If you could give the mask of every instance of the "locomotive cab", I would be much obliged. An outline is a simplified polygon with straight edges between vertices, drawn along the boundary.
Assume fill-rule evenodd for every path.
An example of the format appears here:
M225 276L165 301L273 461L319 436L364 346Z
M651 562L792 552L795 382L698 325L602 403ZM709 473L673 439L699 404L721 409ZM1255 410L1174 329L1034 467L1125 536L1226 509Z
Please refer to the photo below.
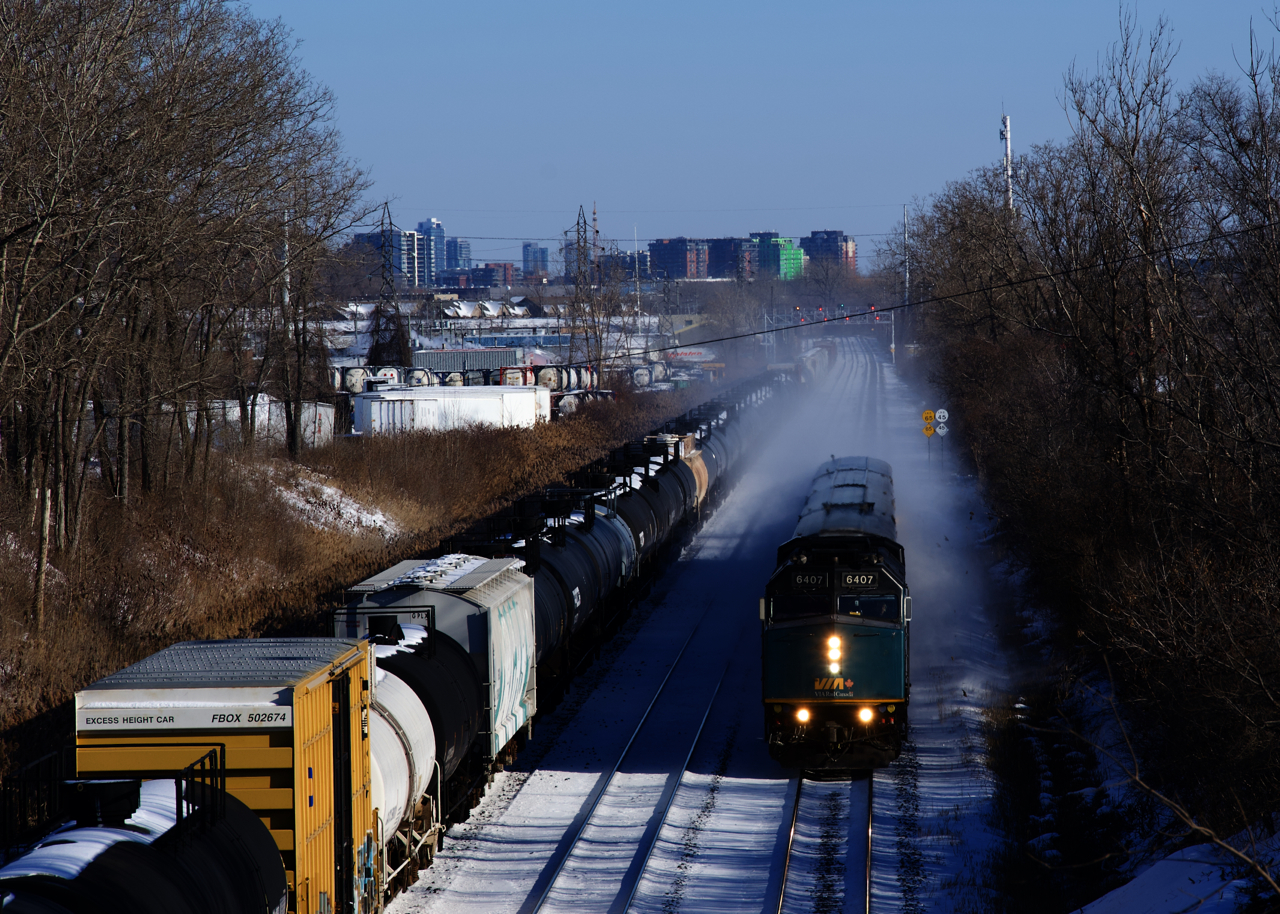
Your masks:
M846 520L840 529L819 529L795 537L780 548L778 567L768 583L760 609L762 624L762 695L767 743L771 756L787 767L848 770L885 766L898 756L905 731L909 684L909 629L911 605L902 546L882 532L852 531ZM829 472L820 469L819 480L849 471L849 461L861 460L864 481L869 458L844 458ZM822 502L823 519L829 521L831 501ZM814 488L822 498L831 498L829 486Z

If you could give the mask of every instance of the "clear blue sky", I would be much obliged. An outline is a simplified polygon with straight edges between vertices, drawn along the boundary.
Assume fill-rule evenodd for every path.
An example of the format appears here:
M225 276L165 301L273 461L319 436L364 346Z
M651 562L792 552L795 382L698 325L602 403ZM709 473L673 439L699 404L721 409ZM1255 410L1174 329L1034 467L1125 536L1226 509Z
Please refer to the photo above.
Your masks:
M254 16L282 19L294 33L302 66L336 94L336 119L349 155L371 174L375 199L391 198L395 222L406 229L431 216L443 220L447 234L473 237L474 259L519 261L521 239L556 238L575 221L578 205L598 205L602 233L629 248L632 235L712 237L770 230L797 237L815 229L841 229L859 237L860 250L870 255L876 235L900 226L902 206L1003 155L998 135L1002 109L1011 115L1015 152L1068 134L1061 103L1063 75L1072 63L1089 69L1117 36L1121 7L1110 0L1059 2L867 2L734 0L637 3L474 0L347 0L245 0ZM1238 75L1237 58L1247 58L1250 21L1268 49L1277 37L1265 6L1244 0L1172 0L1129 7L1145 30L1164 12L1179 50L1174 70L1181 86L1210 69Z

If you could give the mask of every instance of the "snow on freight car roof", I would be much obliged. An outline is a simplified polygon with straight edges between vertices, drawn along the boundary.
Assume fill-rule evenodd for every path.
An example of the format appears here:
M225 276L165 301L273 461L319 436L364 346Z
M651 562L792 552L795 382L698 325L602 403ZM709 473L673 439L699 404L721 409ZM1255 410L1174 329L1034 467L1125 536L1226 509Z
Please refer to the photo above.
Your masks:
M451 554L424 562L413 560L402 562L382 571L350 588L351 593L366 593L402 586L413 586L426 589L463 593L485 584L504 571L522 569L523 560L511 558L490 559L460 554Z
M175 644L133 665L100 680L80 691L87 692L128 689L248 687L279 688L296 685L349 653L359 642L326 638L293 638L289 639L242 639L190 642Z

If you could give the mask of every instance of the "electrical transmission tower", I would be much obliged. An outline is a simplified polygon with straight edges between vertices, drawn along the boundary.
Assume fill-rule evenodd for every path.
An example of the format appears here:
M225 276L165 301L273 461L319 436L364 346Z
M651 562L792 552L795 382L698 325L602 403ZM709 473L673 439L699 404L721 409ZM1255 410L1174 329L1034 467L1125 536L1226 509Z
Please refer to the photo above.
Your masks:
M382 366L396 365L410 368L412 359L408 334L399 308L396 287L395 236L397 231L390 217L389 204L384 204L380 228L381 284L378 303L373 312L370 327L371 342L366 361L367 365Z
M570 341L569 360L572 364L577 356L586 361L588 353L587 325L589 321L593 296L592 291L594 260L594 233L590 234L584 209L581 205L574 231L573 253L574 265L573 273L574 291L570 319ZM583 337L579 343L578 336Z

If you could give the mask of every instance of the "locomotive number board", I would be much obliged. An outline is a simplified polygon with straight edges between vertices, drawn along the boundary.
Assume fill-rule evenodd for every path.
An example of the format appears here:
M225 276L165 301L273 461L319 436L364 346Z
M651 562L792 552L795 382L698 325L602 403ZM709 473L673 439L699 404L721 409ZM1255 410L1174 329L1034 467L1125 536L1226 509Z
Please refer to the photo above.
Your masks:
M840 590L858 592L876 590L880 583L880 573L876 570L843 570L839 573Z
M813 570L797 570L792 572L791 583L794 590L799 591L827 591L830 585L829 572Z

